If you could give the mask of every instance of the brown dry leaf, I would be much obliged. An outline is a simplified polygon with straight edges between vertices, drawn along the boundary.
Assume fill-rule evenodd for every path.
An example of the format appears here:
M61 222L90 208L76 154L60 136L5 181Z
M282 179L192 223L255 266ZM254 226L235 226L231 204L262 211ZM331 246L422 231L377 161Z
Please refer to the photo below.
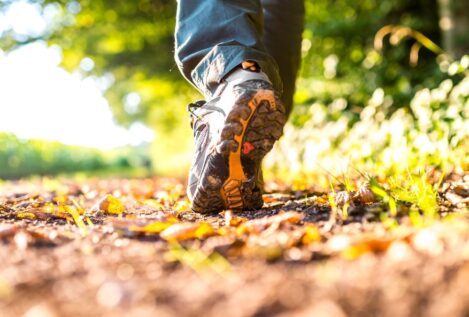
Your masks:
M163 239L167 240L176 241L180 241L192 239L202 239L216 234L216 232L210 224L203 222L199 223L177 223L172 225L163 231L162 231L160 235Z
M304 215L296 212L282 212L274 216L266 217L260 219L256 219L248 221L242 224L238 227L236 232L238 236L248 233L259 234L260 232L273 225L279 226L286 223L293 224L297 224L303 219Z
M39 193L18 193L14 195L17 196L6 201L12 204L16 204L20 202L37 198L39 195Z
M469 197L469 183L457 182L451 186L454 192L455 193L460 196L463 197Z
M246 222L247 220L248 219L244 217L234 216L230 219L229 224L229 226L233 227L237 227L242 224Z
M329 202L328 195L326 194L320 196L314 197L314 204L319 205L329 205Z
M135 216L128 216L125 218L110 218L110 222L115 230L123 232L128 235L143 234L157 234L172 225L178 222L177 218L173 216L164 216L148 218L135 218Z
M62 238L62 236L58 236L57 232L49 232L45 231L35 230L28 229L27 232L34 241L35 243L39 243L44 244L44 243L49 244L55 244L55 240L59 238L63 239Z
M235 244L237 238L233 235L228 235L226 236L219 235L215 236L209 237L205 240L201 250L208 254L214 253L214 251L225 255L229 253L233 254L234 252L239 251L238 249L243 245L242 242L238 241L239 243Z
M285 251L297 246L301 243L304 234L303 230L298 228L278 229L270 230L275 227L270 227L258 235L250 235L247 237L246 244L242 251L244 255L252 257L260 257L268 259L274 259L283 255Z
M335 204L340 208L341 208L346 204L351 204L353 201L354 192L342 191L340 191L335 194Z
M12 237L20 228L20 226L18 225L0 225L0 239L4 239Z
M22 227L14 225L10 226L6 226L5 228L0 228L0 239L7 239L11 241L15 244L17 248L24 250L29 246L52 246L57 244L56 241L59 237L61 241L65 241L62 236L58 237L57 232L45 232L34 229L27 229L26 227Z
M271 194L267 194L263 195L263 200L265 203L269 203L286 202L290 200L292 198L291 195L287 194L278 193L275 193Z
M46 211L42 211L45 209L35 208L37 209L30 209L26 211L16 213L16 217L22 219L26 218L28 219L32 219L47 220L56 216L54 213Z
M155 221L147 224L143 226L131 225L129 228L130 231L135 232L149 234L156 234L160 233L171 226L177 222L176 218L171 218L167 221Z
M70 214L65 210L63 206L58 207L50 204L46 204L41 208L37 208L29 209L25 211L18 212L15 214L17 218L23 219L25 218L30 219L47 220L53 218L70 219Z
M125 210L125 206L124 205L120 200L115 197L111 195L106 195L104 199L101 201L99 206L101 210L108 214L118 215L122 214Z
M1 204L0 202L0 213L3 212L9 212L10 210L10 208L6 205L5 204L3 201Z
M376 202L376 197L373 192L369 187L368 184L364 184L360 186L357 193L356 194L355 198L360 202L364 204Z

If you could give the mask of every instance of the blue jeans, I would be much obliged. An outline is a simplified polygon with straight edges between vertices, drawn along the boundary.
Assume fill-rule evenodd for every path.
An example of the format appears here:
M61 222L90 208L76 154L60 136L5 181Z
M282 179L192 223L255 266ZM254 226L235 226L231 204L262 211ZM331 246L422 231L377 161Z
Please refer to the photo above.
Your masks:
M209 100L221 80L232 70L242 62L248 60L256 61L272 82L275 88L280 94L287 110L291 109L296 78L301 58L301 45L304 15L304 5L303 0L178 0L178 6L176 28L176 47L175 56L177 64L183 75Z

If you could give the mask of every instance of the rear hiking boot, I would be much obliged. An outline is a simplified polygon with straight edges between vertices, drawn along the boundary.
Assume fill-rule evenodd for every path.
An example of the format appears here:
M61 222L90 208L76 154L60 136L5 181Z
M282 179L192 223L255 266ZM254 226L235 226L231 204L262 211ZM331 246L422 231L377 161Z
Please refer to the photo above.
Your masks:
M191 116L191 124L194 132L196 151L189 177L188 192L192 210L203 213L232 209L242 210L257 209L263 206L262 194L263 190L261 166L262 160L281 136L286 119L285 109L267 77L264 73L259 71L255 63L245 62L242 68L237 69L222 82L216 92L213 99L206 103L202 101L188 105Z

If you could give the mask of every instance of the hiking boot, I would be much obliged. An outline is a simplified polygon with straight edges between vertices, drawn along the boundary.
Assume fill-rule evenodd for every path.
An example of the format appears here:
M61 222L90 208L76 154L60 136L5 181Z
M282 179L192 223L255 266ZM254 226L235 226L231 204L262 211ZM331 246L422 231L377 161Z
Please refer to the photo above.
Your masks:
M191 207L194 211L204 213L229 209L242 210L257 209L263 206L262 194L263 190L261 164L263 158L272 148L276 140L280 138L286 119L285 109L266 75L260 71L255 63L245 62L221 83L214 95L213 99L208 102L200 101L189 105L188 109L191 114L191 125L194 132L196 151L189 177L188 196L191 201Z

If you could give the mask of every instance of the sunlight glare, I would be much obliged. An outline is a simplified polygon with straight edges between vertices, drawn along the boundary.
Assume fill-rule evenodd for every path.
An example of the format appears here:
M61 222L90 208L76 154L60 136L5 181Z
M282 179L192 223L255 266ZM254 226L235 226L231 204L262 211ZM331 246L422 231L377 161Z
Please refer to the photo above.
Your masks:
M54 140L69 144L94 147L107 149L130 144L134 145L144 142L150 142L153 138L153 131L142 124L135 124L128 130L115 124L107 101L103 96L103 91L99 89L99 80L92 77L84 77L78 73L68 73L58 65L62 59L60 48L56 47L49 47L43 42L35 42L6 54L0 54L0 131L15 133L19 138Z
M26 139L40 139L58 141L66 144L95 147L105 149L128 145L137 145L144 142L151 142L154 136L153 131L141 123L133 123L128 130L115 124L108 102L103 96L104 91L112 84L113 79L108 75L99 78L91 76L86 77L79 72L69 73L60 67L62 59L61 49L56 46L49 46L43 41L36 41L7 53L0 50L0 132L9 132ZM20 40L41 36L54 22L54 17L58 14L59 10L56 4L49 4L41 9L41 5L21 0L11 3L4 12L0 12L0 36L5 32L12 31L16 39ZM80 64L80 68L85 71L91 71L94 67L94 60L85 57ZM74 14L80 10L78 2L72 1L67 8Z

